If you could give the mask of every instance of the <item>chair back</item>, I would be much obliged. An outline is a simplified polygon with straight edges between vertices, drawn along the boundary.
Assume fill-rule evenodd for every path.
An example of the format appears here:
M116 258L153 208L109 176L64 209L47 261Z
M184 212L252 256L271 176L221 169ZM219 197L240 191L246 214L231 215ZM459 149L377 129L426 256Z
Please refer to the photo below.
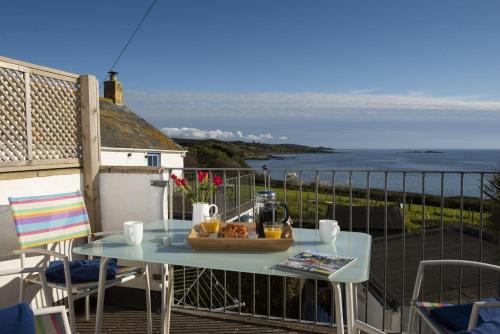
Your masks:
M21 197L9 197L9 201L12 211L17 233L18 241L21 249L44 245L51 243L83 237L90 235L91 231L90 224L82 195L78 190L76 192L37 196Z
M35 333L38 334L70 334L71 331L65 308L64 306L60 306L56 307L51 307L33 310L34 317Z

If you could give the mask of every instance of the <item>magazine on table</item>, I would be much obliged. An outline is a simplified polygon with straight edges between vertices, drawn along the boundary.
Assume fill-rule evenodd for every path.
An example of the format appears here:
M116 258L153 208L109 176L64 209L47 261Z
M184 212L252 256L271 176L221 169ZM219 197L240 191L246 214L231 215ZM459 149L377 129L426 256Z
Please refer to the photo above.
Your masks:
M355 257L334 255L320 252L313 250L307 250L300 253L289 259L278 264L278 268L295 272L304 272L316 276L324 278L331 278L336 273L348 267L354 263L356 259Z

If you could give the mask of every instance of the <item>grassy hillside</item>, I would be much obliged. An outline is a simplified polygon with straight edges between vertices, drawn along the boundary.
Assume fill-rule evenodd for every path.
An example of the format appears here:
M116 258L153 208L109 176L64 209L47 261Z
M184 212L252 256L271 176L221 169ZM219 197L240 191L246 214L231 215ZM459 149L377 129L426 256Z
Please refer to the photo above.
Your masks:
M238 141L203 140L172 138L175 142L189 150L185 160L186 167L219 167L224 168L245 167L249 167L244 160L253 159L267 159L271 157L275 154L296 153L331 153L333 149L326 147L313 147L291 144L272 144Z

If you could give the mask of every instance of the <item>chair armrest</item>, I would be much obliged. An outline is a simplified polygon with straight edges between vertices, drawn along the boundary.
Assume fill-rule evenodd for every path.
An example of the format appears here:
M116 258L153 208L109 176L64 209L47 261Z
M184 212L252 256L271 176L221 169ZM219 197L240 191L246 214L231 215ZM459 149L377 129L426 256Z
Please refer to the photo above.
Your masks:
M478 305L476 306L480 309L485 308L500 308L500 302L491 302L483 301L480 301L473 303Z
M100 237L110 235L118 234L122 234L124 232L122 231L106 231L102 232L95 232L88 236L88 242L92 242L95 237Z
M458 260L444 259L442 260L424 260L420 262L420 266L424 267L433 266L438 266L451 265L458 266L475 267L483 269L492 270L500 272L500 266L480 262L463 260Z
M43 272L43 268L37 267L27 267L25 268L19 268L3 270L0 271L0 276L14 275L16 274L35 273L39 273L39 274Z
M14 250L13 253L17 255L24 254L38 254L56 257L64 261L68 261L68 257L66 255L53 251L45 249L39 248L32 248L28 249Z
M413 306L420 292L421 285L424 271L425 267L436 266L442 266L449 265L460 266L473 267L500 272L500 266L498 266L486 263L472 261L462 260L458 260L445 259L441 260L427 260L421 261L419 265L412 297L411 304Z
M72 291L72 286L70 270L69 263L69 259L66 255L53 251L45 249L37 248L31 248L29 249L16 250L12 253L17 254L40 254L48 256L53 256L63 261L64 272L66 283L66 287L69 295ZM44 275L40 275L45 281L45 273Z
M26 267L24 268L19 268L3 270L0 271L0 276L12 275L17 274L31 274L38 273L40 278L43 294L48 304L52 303L51 291L49 290L48 285L45 274L45 268L41 267ZM22 293L18 302L22 302ZM20 277L24 280L24 275Z
M500 302L499 302L478 301L473 303L473 305L469 322L468 326L468 330L470 330L476 327L477 325L477 321L479 317L479 313L480 309L487 308L500 308Z

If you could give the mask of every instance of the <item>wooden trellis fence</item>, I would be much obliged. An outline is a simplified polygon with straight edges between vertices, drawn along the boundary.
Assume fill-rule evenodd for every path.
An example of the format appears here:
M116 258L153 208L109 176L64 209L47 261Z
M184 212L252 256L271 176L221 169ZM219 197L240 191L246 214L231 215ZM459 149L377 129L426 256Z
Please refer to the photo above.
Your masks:
M83 168L84 191L87 207L95 228L100 230L98 200L98 175L100 154L98 87L97 80L93 76L75 74L11 59L0 56L0 175L8 179L7 173L16 173L16 178L24 172L30 171Z
M82 147L79 75L62 74L38 70L0 60L0 125L1 140L0 167L14 167L65 164L81 165Z

